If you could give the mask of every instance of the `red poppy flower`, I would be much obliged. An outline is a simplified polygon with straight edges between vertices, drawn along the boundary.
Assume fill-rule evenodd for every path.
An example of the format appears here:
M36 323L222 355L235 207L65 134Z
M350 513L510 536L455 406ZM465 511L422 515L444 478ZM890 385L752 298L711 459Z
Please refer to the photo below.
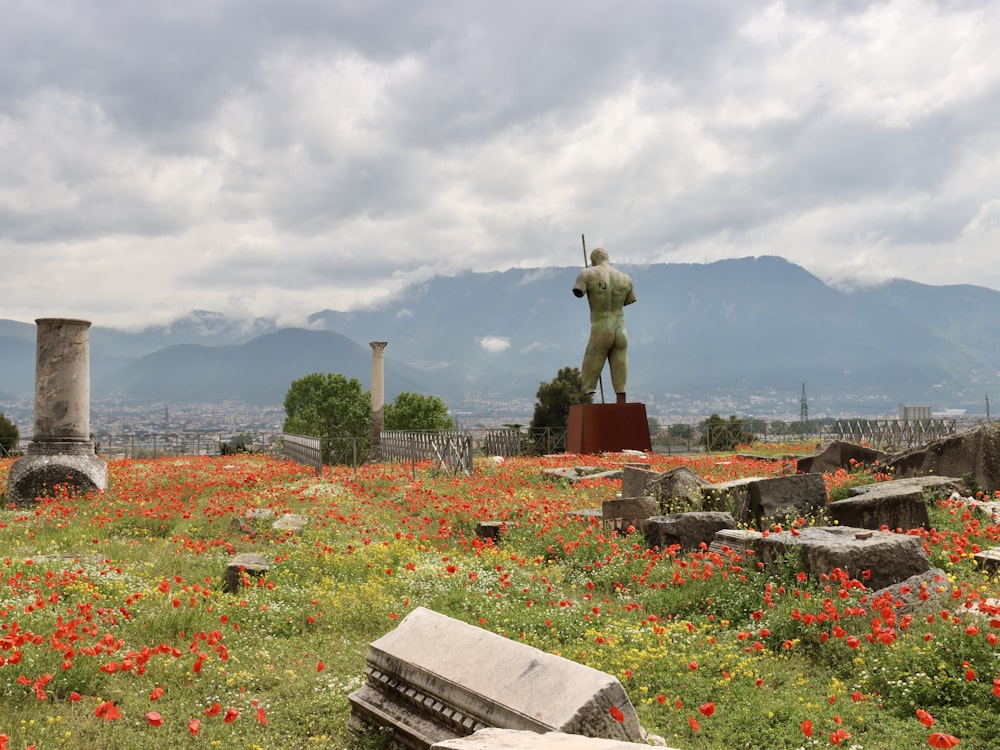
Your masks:
M121 718L121 714L117 706L111 701L106 701L99 704L95 711L94 716L103 718L106 721L111 721Z
M226 712L224 716L224 722L228 724L233 722L237 719L239 715L239 711L235 708L231 707Z
M325 662L321 661L320 660L317 664L317 672L322 672L325 668Z
M618 722L624 722L624 715L616 706L612 706L609 712L613 719Z
M161 726L163 722L162 716L159 713L152 711L145 713L145 718L150 726L157 727Z
M221 705L219 702L215 702L210 706L205 708L204 712L207 717L213 717L219 714L221 710Z
M711 716L714 712L715 708L714 702L706 702L699 707L699 712L707 718Z
M689 725L692 731L696 732L700 732L700 725L697 719L692 716L688 718Z
M943 733L937 732L931 734L928 739L928 744L934 748L952 748L959 744L959 738Z
M931 727L936 721L932 715L928 712L924 710L920 709L916 709L916 715L920 722L926 727Z
M149 699L151 702L156 700L162 696L165 692L164 688L160 686L156 686L151 692Z
M188 725L188 729L191 734L195 736L199 735L200 727L200 722L197 718L189 719Z
M813 723L809 720L803 720L800 725L801 730L806 737L812 737L813 733Z
M852 735L842 728L839 728L830 734L830 744L839 746L842 740L849 739Z
M264 725L267 724L266 713L264 708L258 708L256 715L257 720L260 725Z

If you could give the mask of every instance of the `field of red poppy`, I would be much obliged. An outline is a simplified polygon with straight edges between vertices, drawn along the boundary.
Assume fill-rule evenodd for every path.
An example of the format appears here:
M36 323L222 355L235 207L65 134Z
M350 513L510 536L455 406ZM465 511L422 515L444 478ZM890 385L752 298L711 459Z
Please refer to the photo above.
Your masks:
M975 570L972 554L998 544L1000 529L946 498L930 498L932 530L919 533L935 565L947 571L951 594L917 612L902 612L892 600L875 598L846 573L811 579L790 558L780 570L763 570L752 557L647 549L641 538L611 534L566 512L598 506L621 488L619 482L600 479L569 484L542 473L543 468L579 464L580 457L478 461L472 477L454 478L425 464L365 466L357 471L328 467L322 479L300 465L261 456L113 461L109 465L109 490L101 495L71 496L58 492L33 507L0 510L0 748L133 748L142 746L252 748L378 748L379 736L355 737L347 731L348 694L360 685L368 643L394 627L413 607L423 606L610 673L621 679L646 728L675 748L810 748L993 747L1000 713L1000 616L992 606L998 583ZM648 459L659 472L683 463L712 482L788 470L788 460L713 455ZM271 571L233 596L221 590L226 562L238 552L260 552L272 561ZM310 523L299 536L244 521L252 508L305 515ZM475 536L479 520L504 520L506 532L497 546ZM878 478L860 470L827 476L830 489ZM586 461L611 469L635 457L607 456ZM0 461L0 488L12 462Z

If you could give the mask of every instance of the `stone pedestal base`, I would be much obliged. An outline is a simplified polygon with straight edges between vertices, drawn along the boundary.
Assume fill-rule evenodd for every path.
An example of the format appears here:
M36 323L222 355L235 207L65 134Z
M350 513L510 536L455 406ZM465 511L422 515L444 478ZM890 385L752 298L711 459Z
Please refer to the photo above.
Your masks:
M92 490L104 491L107 483L107 464L95 455L92 442L53 441L49 442L33 442L29 444L26 455L14 462L9 472L6 494L6 503L29 504L40 498L51 495L55 485L69 485L76 492L84 493Z
M570 406L566 449L568 453L585 454L607 452L618 452L629 449L634 450L651 451L651 443L645 406L643 403L610 404L583 404Z

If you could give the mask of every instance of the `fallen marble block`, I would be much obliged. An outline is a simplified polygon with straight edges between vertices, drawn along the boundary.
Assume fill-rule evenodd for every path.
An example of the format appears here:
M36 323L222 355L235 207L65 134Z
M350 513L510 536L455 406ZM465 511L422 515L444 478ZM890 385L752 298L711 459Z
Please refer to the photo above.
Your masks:
M436 743L467 736L486 728L520 729L535 732L559 732L628 742L641 740L642 730L636 713L621 683L612 676L424 608L415 609L393 630L371 644L366 659L365 684L349 696L351 711L349 726L359 732L367 726L384 728L392 732L392 740L412 749L427 750Z
M636 744L619 741L595 738L588 738L564 733L548 732L543 734L518 730L496 729L484 729L468 737L443 741L432 746L432 750L636 750Z

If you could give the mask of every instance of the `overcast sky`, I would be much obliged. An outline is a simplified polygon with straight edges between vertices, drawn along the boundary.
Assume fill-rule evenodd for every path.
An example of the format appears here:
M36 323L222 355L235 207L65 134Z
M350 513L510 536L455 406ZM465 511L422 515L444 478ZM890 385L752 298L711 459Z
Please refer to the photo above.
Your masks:
M697 262L766 254L782 255L830 282L872 282L898 276L932 284L971 283L1000 289L1000 2L947 1L790 0L786 3L706 0L590 1L171 0L163 3L98 0L0 0L0 318L80 317L102 326L134 327L170 320L195 308L280 317L285 323L326 308L345 310L378 301L405 285L436 274L582 263L580 236L608 248L613 263Z

